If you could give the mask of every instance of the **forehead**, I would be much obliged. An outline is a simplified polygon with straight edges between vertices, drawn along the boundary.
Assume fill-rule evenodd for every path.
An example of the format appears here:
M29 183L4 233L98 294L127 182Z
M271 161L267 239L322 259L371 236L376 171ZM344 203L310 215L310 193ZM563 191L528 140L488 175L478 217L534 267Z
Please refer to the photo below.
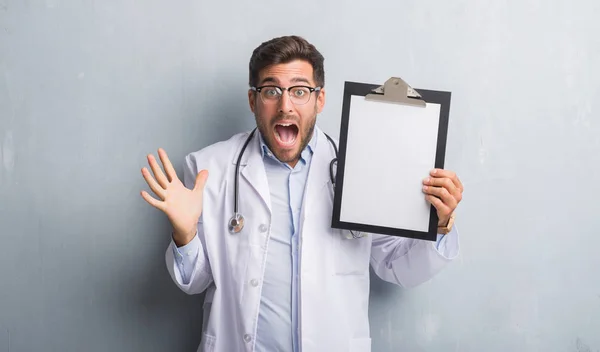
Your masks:
M259 85L267 82L280 84L304 82L312 85L314 84L313 75L313 70L312 66L308 61L302 60L295 60L287 63L277 64L267 66L259 72Z

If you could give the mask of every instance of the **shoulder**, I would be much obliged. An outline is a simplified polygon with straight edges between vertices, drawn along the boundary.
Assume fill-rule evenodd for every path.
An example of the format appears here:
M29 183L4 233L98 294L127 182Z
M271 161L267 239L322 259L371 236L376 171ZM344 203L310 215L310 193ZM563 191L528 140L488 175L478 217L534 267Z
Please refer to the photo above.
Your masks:
M185 166L191 170L194 174L204 169L208 170L211 175L217 174L226 170L233 164L234 158L251 131L245 131L231 136L229 139L220 141L193 152L188 153L185 157Z
M186 159L195 160L201 160L218 158L219 159L224 159L224 156L229 155L234 155L236 151L243 142L249 135L250 131L246 131L233 135L229 139L220 141L213 144L207 146L199 150L190 153L186 155Z

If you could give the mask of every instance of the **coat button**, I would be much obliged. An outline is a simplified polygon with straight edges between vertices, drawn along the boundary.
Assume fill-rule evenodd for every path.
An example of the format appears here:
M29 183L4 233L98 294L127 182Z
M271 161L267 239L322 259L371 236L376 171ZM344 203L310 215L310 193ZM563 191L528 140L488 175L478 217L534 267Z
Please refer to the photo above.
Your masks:
M267 232L268 228L269 227L265 224L261 224L259 227L259 231L263 233Z
M257 287L258 285L258 281L257 279L253 279L251 280L251 284L253 287Z
M243 338L245 342L249 342L253 339L252 338L249 334L245 334Z

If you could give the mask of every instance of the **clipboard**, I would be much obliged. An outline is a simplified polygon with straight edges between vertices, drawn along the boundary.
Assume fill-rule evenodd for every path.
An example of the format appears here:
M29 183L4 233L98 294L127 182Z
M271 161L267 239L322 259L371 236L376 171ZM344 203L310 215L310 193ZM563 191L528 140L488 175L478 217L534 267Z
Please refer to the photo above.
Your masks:
M382 85L345 81L342 111L332 221L332 228L347 230L357 231L433 241L437 241L437 229L438 217L435 207L428 202L422 190L423 182L433 168L444 169L451 92L420 89L414 89L399 77L391 77Z

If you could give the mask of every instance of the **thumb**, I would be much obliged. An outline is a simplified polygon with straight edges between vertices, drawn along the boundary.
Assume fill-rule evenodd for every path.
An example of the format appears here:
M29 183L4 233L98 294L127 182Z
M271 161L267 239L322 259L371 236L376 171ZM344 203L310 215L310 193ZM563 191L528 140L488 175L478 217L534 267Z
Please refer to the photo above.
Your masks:
M203 190L207 180L208 176L208 170L202 170L197 174L195 182L194 191L200 190L201 191Z

